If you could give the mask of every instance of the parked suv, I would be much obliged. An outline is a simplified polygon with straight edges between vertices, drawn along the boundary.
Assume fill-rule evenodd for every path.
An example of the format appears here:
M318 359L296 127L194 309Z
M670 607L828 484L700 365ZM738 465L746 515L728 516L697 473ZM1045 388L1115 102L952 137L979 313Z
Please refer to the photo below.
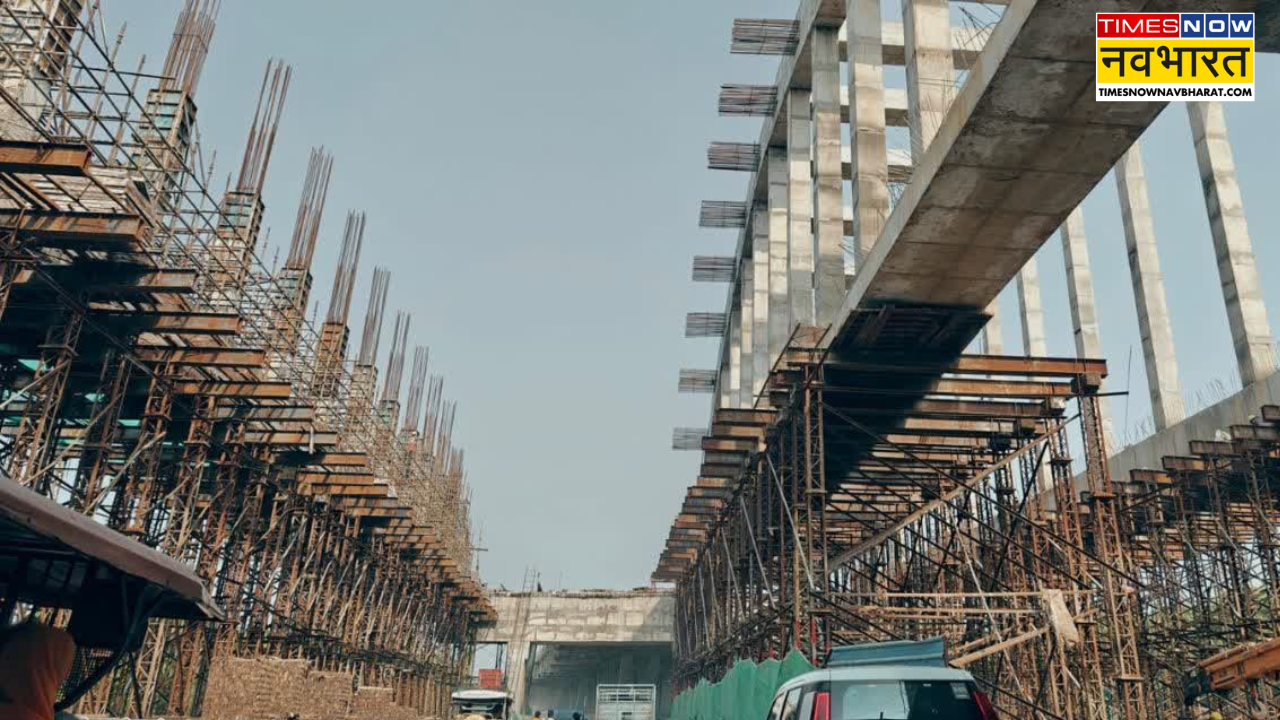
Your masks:
M783 685L776 694L767 720L999 720L988 698L979 690L973 677L966 671L946 667L941 639L936 641L886 643L838 648L833 652L826 668L801 675Z

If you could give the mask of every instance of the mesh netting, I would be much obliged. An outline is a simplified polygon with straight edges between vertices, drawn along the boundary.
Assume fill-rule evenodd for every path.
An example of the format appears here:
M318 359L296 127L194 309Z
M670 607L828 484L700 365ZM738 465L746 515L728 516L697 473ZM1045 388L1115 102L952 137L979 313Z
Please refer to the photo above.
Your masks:
M803 655L794 651L781 662L771 659L758 664L747 660L739 660L718 684L704 681L677 696L672 705L670 720L740 720L744 718L761 718L766 716L776 690L787 681L814 668Z

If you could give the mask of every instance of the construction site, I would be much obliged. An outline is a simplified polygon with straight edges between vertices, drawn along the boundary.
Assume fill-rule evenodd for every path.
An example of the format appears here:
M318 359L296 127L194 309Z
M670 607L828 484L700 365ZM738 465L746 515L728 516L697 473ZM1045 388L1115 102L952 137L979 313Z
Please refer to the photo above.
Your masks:
M412 314L387 315L388 270L360 267L366 217L351 211L340 242L318 243L334 161L320 148L311 153L284 262L267 264L262 258L263 190L290 84L291 67L271 61L260 78L244 78L261 91L239 162L225 188L216 186L197 126L198 86L215 29L218 2L188 0L180 9L168 51L158 72L116 63L124 33L107 29L98 0L5 0L0 3L0 381L0 463L8 479L194 569L224 621L215 623L169 619L153 621L129 651L133 660L102 679L70 709L81 714L117 716L301 717L444 717L451 692L469 676L474 634L494 617L474 570L464 455L451 441L456 406L429 370L427 349L412 342ZM56 577L69 594L95 570L36 556L0 587L6 621L26 606L22 578ZM339 255L324 318L310 317L315 253ZM110 654L82 643L73 673L88 676ZM356 343L350 329L354 287L372 282ZM48 609L30 608L49 622L64 623L68 613L55 596ZM16 548L23 538L5 533L0 544Z
M718 347L713 365L679 370L678 392L707 396L711 413L673 431L672 450L696 454L698 465L645 589L546 592L531 573L518 593L481 582L464 452L453 439L458 403L447 397L411 310L388 311L391 270L362 266L367 215L350 209L340 238L323 237L335 158L317 144L302 178L282 258L268 259L264 192L294 70L274 59L250 83L258 97L225 185L200 137L198 91L220 15L218 0L183 1L161 67L122 66L125 33L105 21L105 0L0 0L0 472L0 628L26 619L67 629L78 647L57 708L88 717L340 720L454 718L457 692L483 681L509 697L513 718L540 708L571 708L602 720L741 720L727 709L688 711L690 697L730 678L745 663L821 668L842 645L942 638L948 666L970 672L1001 718L1021 720L1280 719L1280 374L1223 102L1096 101L1095 12L1186 11L1162 0L800 0L794 17L725 19L724 51L777 60L773 84L722 83L716 107L749 140L711 141L705 166L744 179L745 196L702 201L699 224L733 250L692 258L692 281L726 287L725 306L688 313L684 335ZM1144 134L1162 113L1186 115L1222 294L1199 299L1229 326L1240 387L1193 412L1183 392L1142 149ZM1094 191L1115 186L1152 416L1150 432L1121 440L1115 421L1117 359L1105 357L1082 203ZM1280 53L1280 12L1266 0L1199 0L1195 11L1256 14L1256 53ZM1047 324L1041 274L1064 275L1071 327ZM1050 356L1049 337L1070 335L1074 356ZM337 258L333 277L312 278L316 255ZM1060 244L1062 267L1045 267L1036 254ZM1016 318L997 304L1006 287L1017 295ZM621 697L647 710L604 714ZM1022 347L1004 347L1004 326L1017 327Z
M776 85L723 84L719 113L752 121L748 142L711 142L708 168L742 173L746 198L704 201L700 225L737 239L733 255L695 257L692 280L727 284L724 310L689 314L685 336L719 340L718 365L680 371L679 390L712 396L707 424L675 429L674 449L700 453L700 463L652 579L675 586L675 683L677 692L724 678L740 659L778 660L797 652L819 667L834 647L868 642L945 637L950 666L970 670L1004 719L1274 718L1280 716L1280 406L1275 347L1221 103L1096 102L1094 12L1190 10L1258 12L1257 52L1280 50L1275 14L1245 0L1188 3L904 0L900 22L884 16L881 0L802 0L795 17L734 19L730 53L778 56ZM1191 416L1180 383L1140 139L1161 112L1187 115L1196 157L1222 294L1204 298L1229 320L1242 390ZM1118 194L1128 255L1155 431L1120 451L1112 429L1109 358L1103 358L1081 201L1105 180ZM1065 272L1072 327L1045 328L1040 277ZM1074 357L1045 357L1049 331L1074 337ZM1016 285L1019 317L1000 317L995 300L1008 285ZM1037 250L1060 241L1065 267L1038 267ZM1022 347L1003 348L1001 322L1019 324Z

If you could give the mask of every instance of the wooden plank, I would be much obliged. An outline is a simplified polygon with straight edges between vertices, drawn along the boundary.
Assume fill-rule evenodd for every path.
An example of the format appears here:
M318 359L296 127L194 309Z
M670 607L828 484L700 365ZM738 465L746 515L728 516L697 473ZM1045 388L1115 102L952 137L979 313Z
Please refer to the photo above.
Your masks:
M212 348L142 346L136 348L135 352L139 359L148 363L231 368L256 368L266 366L266 350L251 348Z
M1066 358L1033 358L1017 356L963 355L957 360L940 360L936 362L923 362L916 355L868 354L862 355L833 353L826 363L827 367L848 371L917 375L934 375L945 372L997 375L1059 377L1072 377L1089 374L1107 375L1107 368L1105 360Z
M357 484L369 485L377 482L378 478L373 473L345 473L341 472L333 473L306 470L299 473L297 478L300 483L328 483L352 485Z
M337 445L339 440L337 433L274 432L246 432L245 440L246 444L291 446L305 446Z
M37 174L53 176L71 176L82 177L87 176L90 162L90 151L86 145L36 142L5 139L0 141L0 173L16 173Z
M130 273L123 277L107 277L100 283L90 278L85 288L94 296L100 296L108 294L119 295L141 295L157 293L185 294L194 292L199 275L195 269L165 269Z
M39 244L56 247L128 247L142 243L150 236L150 228L139 216L113 213L66 213L51 211L22 211L0 208L0 229L19 232L23 236L34 239Z
M301 487L303 493L348 497L370 497L387 498L391 497L391 488L384 484L357 485L325 484L313 483Z
M368 454L361 452L338 452L330 451L324 453L310 464L331 467L364 467L368 465Z
M182 381L172 384L173 391L176 395L187 396L191 395L249 399L289 399L292 387L292 383L275 381L269 382Z

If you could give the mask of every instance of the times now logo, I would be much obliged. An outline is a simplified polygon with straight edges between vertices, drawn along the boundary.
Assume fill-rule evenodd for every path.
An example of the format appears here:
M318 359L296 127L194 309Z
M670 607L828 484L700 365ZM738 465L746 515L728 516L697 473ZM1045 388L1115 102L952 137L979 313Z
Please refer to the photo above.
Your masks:
M1250 13L1097 13L1097 35L1098 39L1115 38L1169 38L1182 39L1221 38L1254 39L1254 15Z

